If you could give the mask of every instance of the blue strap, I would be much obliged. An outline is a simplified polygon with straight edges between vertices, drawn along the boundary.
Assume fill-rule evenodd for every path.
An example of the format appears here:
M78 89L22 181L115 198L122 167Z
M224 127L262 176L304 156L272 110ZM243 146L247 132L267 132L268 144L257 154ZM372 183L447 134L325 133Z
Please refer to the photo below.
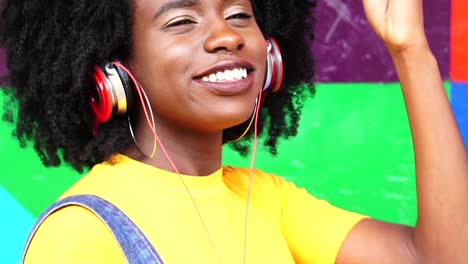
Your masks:
M81 206L91 211L103 221L112 233L119 245L126 259L128 264L163 264L162 259L148 240L138 227L119 209L109 202L99 197L92 195L78 195L65 198L53 204L40 215L28 237L23 253L21 263L24 263L25 257L30 244L39 227L49 215L63 208L70 206Z

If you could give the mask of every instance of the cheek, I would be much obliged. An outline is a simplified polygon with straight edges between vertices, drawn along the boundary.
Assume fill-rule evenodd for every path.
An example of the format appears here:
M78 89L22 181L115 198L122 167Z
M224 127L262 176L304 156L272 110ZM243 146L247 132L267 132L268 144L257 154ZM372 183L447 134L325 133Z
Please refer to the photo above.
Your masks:
M156 69L156 71L171 75L176 74L183 74L189 65L194 53L194 47L186 44L194 42L180 38L176 40L172 40L166 36L161 36L155 35L152 39L157 41L147 41L145 49L149 51L148 55L147 57L151 58L151 67ZM170 77L166 75L165 78Z
M255 56L255 59L258 63L257 67L257 74L260 79L260 83L264 84L263 83L263 81L265 77L267 60L267 51L266 42L264 39L260 39L262 40L257 41L257 46L256 44L254 52Z
M166 89L166 86L172 86L184 79L182 77L188 66L187 58L190 58L190 50L184 47L173 45L151 44L155 41L146 41L145 45L141 45L135 49L136 51L130 62L140 82L146 89L157 90L158 93L162 93L175 90L176 89Z
M157 68L164 73L166 78L169 77L173 77L175 74L178 78L175 79L181 80L186 78L188 74L188 70L191 64L193 59L194 51L189 45L169 45L168 47L164 47L161 53L157 56L158 58L155 62Z
M258 29L249 36L249 42L248 40L247 44L250 48L252 51L255 61L260 64L256 66L262 74L264 73L266 68L267 54L267 42L265 38L263 36L260 30L257 28Z

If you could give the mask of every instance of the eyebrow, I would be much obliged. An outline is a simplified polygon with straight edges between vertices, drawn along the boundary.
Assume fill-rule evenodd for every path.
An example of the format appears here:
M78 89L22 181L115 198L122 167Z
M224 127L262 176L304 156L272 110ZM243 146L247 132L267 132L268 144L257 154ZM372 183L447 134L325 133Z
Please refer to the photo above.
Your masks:
M198 0L174 0L166 3L159 8L156 12L153 17L153 21L157 19L162 15L167 12L174 9L186 9L195 6L198 2Z

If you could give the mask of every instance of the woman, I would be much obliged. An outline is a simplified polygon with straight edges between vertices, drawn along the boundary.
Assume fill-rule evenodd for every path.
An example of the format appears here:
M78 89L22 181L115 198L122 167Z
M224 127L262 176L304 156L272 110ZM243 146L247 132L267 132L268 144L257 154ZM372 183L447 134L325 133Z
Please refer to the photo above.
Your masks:
M467 156L442 85L436 62L429 49L423 27L422 0L365 0L364 5L369 21L388 48L400 77L414 140L418 186L418 222L415 228L385 223L335 208L278 177L258 171L221 166L221 150L224 143L267 130L270 150L275 153L277 138L295 135L302 99L312 87L300 83L311 79L305 30L314 20L307 16L315 3L308 1L190 0L78 1L49 1L45 4L30 0L6 2L3 14L6 25L3 39L7 46L12 96L20 105L16 134L20 140L34 139L36 149L46 165L57 165L61 158L78 170L93 166L89 174L64 194L62 198L80 194L92 194L111 202L133 221L167 263L466 263L468 238L468 165ZM96 215L83 207L69 206L50 215L40 226L28 249L25 263L125 263L126 259L113 235ZM271 37L277 38L284 55L284 83L277 93L281 58ZM251 142L237 142L237 149L244 152ZM109 92L106 87L123 87Z

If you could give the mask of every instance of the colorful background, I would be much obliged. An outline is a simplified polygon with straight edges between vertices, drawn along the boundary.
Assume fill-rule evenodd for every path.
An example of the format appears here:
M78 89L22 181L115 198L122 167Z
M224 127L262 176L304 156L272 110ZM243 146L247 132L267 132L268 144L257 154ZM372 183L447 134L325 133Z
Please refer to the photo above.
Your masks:
M390 58L385 49L367 24L361 6L351 0L319 1L317 32L317 40L313 47L318 64L317 93L316 97L307 101L302 118L299 135L294 139L281 143L279 156L273 157L261 151L257 159L257 167L269 172L275 173L295 182L317 196L326 199L337 206L370 215L382 220L413 225L416 219L416 202L413 153L410 133L402 96ZM65 166L58 168L44 168L31 148L21 149L11 135L12 126L0 122L0 163L2 170L0 181L0 263L18 263L25 238L36 217L46 207L82 176ZM468 3L464 0L441 1L425 0L426 27L432 49L440 63L440 67L453 108L466 143L468 146L468 17L463 15L468 9ZM226 149L224 163L247 166L249 161ZM0 76L5 74L4 55L0 50Z

